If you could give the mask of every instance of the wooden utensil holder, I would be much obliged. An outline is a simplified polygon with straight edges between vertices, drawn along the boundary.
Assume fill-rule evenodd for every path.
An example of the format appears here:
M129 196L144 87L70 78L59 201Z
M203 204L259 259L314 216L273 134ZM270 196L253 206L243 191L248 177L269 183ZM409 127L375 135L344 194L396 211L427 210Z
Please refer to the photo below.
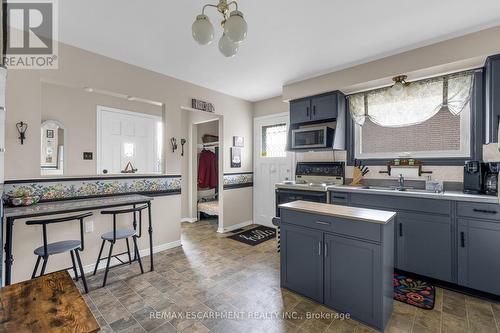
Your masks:
M362 185L363 175L361 169L358 167L354 167L353 174L353 179L351 183L349 184L352 186L360 186Z

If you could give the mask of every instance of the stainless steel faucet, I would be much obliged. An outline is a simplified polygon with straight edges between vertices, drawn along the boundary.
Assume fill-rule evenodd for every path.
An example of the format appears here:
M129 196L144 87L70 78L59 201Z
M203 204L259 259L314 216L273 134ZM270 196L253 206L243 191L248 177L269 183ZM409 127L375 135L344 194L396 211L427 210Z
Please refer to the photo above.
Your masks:
M401 174L400 173L398 182L399 186L397 186L401 189L404 189L405 187L405 180L403 175Z

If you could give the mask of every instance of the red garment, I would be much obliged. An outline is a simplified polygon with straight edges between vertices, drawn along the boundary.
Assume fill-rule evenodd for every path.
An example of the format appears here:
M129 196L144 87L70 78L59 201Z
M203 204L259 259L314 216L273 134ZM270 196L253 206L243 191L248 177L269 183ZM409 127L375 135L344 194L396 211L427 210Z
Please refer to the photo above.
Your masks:
M215 153L207 150L203 150L200 154L199 158L198 171L198 184L200 188L208 188L212 189L217 187L218 182L217 159Z

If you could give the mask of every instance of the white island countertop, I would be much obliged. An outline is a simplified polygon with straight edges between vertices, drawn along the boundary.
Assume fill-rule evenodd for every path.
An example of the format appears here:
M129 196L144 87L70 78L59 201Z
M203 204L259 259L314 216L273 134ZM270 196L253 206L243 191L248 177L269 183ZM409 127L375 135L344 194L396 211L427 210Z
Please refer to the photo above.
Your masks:
M330 204L312 202L302 201L295 201L289 203L278 205L279 208L322 215L347 219L352 220L382 224L387 224L393 219L397 212L370 209L336 205Z

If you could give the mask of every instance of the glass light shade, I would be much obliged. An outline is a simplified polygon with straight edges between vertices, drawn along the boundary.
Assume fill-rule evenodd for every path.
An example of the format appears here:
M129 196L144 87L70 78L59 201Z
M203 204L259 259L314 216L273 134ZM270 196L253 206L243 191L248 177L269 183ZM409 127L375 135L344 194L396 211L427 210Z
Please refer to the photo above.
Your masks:
M192 25L192 33L193 37L199 44L204 45L211 43L214 37L214 28L206 15L198 15Z
M237 52L239 47L237 43L232 42L225 34L223 34L219 41L218 45L219 47L220 52L226 57L233 57Z
M243 41L246 37L247 33L247 24L243 17L243 13L239 11L235 10L235 11L231 12L229 17L224 24L224 33L231 41L235 43L239 43Z
M397 82L392 86L390 91L393 96L399 96L403 93L404 87L403 83L401 82Z

